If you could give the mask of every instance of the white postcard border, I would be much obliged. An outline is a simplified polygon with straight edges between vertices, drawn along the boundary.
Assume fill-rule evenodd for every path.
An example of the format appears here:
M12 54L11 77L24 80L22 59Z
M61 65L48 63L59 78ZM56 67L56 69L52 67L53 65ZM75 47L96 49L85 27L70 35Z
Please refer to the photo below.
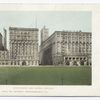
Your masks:
M96 4L95 5L93 4L25 4L21 3L23 4L0 4L0 11L34 11L91 11L92 13L92 85L0 85L0 96L100 96L100 77L99 79L100 73L100 60L99 62L100 56L100 49L99 45L100 41L100 27L100 5Z

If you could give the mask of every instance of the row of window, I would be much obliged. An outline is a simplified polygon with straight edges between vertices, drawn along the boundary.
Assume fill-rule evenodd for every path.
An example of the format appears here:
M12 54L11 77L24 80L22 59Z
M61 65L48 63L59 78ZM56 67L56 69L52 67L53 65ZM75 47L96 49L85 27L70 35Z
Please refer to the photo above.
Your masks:
M62 52L66 54L67 53L71 52L72 53L85 53L83 54L87 53L91 53L91 49L73 49L75 48L72 49L68 48L68 50L64 49L61 50Z
M22 36L30 36L30 34L37 34L34 32L21 32L17 31L13 31L9 33L12 35L13 34L20 34Z
M34 37L32 36L27 36L29 37L25 36L21 37L16 36L18 37L12 36L9 38L12 40L34 40L38 38L39 37L35 36Z
M18 55L17 59L34 59L34 56L21 56L23 57L19 56Z
M7 61L0 61L0 65L23 65L23 63L24 62L17 61L12 61L14 62L9 61L11 62ZM38 61L26 61L24 64L25 65L38 65Z
M68 44L66 43L70 44L69 43L73 44L71 43L76 44L92 44L91 41L55 41L57 42L53 42L52 44L59 43L66 44L64 43Z
M76 60L74 59L79 60L86 60L88 58L84 57L79 57L81 58L77 57L65 57L66 60L69 60L67 59L72 60L70 59Z
M82 36L76 35L57 35L57 37L62 37L63 39L72 38L80 38L78 39L85 38L83 39L87 38L91 38L91 35Z
M15 61L11 62L11 65L38 65L38 61L24 61L22 62L18 61Z

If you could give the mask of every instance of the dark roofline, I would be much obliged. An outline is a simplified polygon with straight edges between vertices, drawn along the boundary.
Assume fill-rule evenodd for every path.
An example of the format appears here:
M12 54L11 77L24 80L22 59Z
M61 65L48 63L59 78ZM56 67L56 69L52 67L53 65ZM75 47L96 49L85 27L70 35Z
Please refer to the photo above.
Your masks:
M38 31L40 29L36 28L31 28L19 27L9 27L9 30L20 30L33 31Z
M67 33L65 32L70 33L91 33L93 32L89 32L77 31L56 31L53 33L60 32L64 32Z

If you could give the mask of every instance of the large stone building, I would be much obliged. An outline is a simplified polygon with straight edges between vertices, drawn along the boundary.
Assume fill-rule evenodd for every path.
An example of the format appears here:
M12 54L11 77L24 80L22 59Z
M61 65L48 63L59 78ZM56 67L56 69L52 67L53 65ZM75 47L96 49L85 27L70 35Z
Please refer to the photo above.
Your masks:
M11 65L25 65L34 66L38 65L39 60L38 49L38 29L36 28L21 28L15 27L11 27L9 28L10 36L10 53Z
M36 28L25 28L11 27L9 28L10 40L10 51L7 50L7 32L4 28L4 39L1 33L0 34L0 65L22 65L35 66L39 64L39 63L43 65L68 65L73 66L73 65L77 66L84 65L91 65L91 52L92 48L91 47L92 43L91 38L91 33L89 32L85 32L79 31L75 32L67 31L55 31L50 37L49 34L48 30L45 26L41 31L41 41L40 50L40 54L38 52L38 29ZM40 55L40 57L38 56Z
M0 65L9 65L10 63L10 58L9 51L7 49L7 41L6 43L7 39L7 36L6 38L7 34L6 29L4 29L4 39L1 33L0 34Z
M42 30L41 34L42 42L41 40L40 51L40 64L45 65L70 65L70 66L74 65L78 66L83 65L91 65L91 33L89 32L85 32L79 31L75 32L67 31L55 31L52 35L45 39L45 33L48 36L48 32L47 31L45 32L46 28L44 27Z

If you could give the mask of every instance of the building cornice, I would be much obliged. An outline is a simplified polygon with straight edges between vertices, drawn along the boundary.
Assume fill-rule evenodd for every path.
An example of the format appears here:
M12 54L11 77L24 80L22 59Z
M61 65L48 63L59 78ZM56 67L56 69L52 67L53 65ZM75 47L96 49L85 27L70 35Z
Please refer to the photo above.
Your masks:
M36 28L31 28L19 27L9 27L9 30L15 30L28 31L38 31L40 29Z

